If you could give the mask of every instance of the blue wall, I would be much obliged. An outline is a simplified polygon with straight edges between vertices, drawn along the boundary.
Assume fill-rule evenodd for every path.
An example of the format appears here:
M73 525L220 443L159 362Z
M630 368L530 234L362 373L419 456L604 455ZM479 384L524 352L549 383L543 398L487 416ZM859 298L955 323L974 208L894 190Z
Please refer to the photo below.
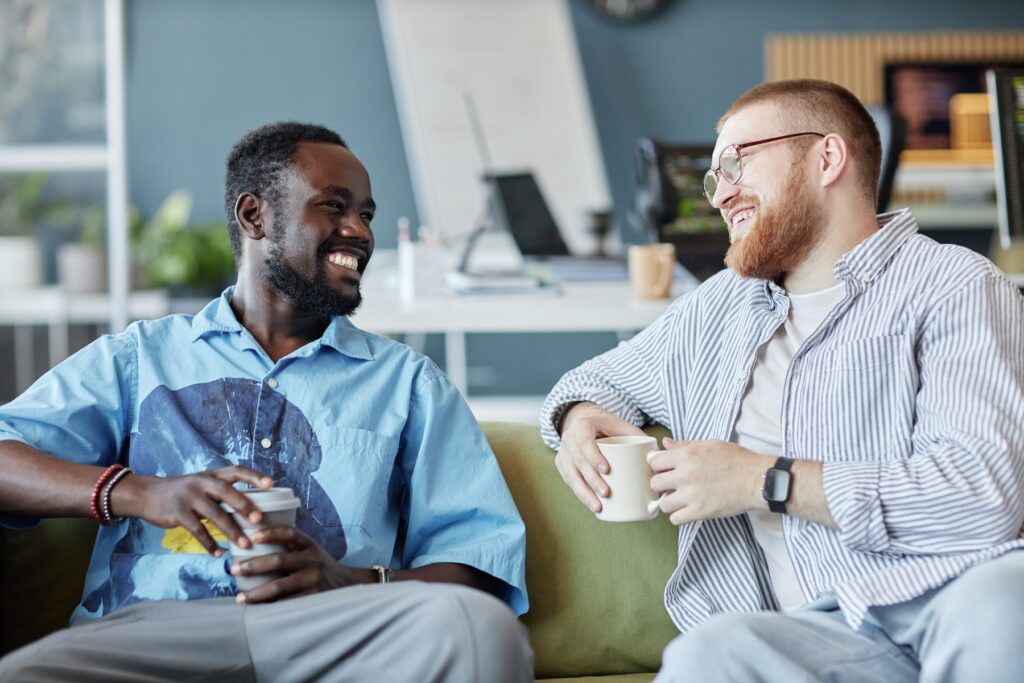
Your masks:
M626 226L624 216L633 192L632 155L634 142L645 135L676 142L714 142L716 120L739 94L761 82L764 74L763 43L768 33L818 31L904 31L1024 28L1024 12L1020 0L858 0L852 3L820 0L676 0L651 22L629 25L613 23L595 14L584 0L569 0L619 226Z
M222 219L223 163L232 143L249 129L275 120L294 119L323 124L339 132L368 168L380 209L375 222L381 226L381 246L394 246L395 225L399 216L417 216L376 7L373 0L215 0L129 0L127 7L127 113L130 190L132 202L148 216L173 189L187 187L194 196L194 219Z
M173 0L128 0L128 139L132 201L147 214L174 188L187 187L194 193L196 219L221 218L223 160L232 142L251 127L273 120L293 118L323 123L343 134L369 169L380 209L375 224L380 246L394 246L397 217L418 218L374 0ZM673 141L712 141L717 118L737 95L763 79L763 37L769 32L1024 28L1024 15L1017 0L861 0L845 3L821 0L677 0L651 23L616 25L597 16L583 0L569 0L603 155L620 226L632 193L632 149L637 137L654 136ZM495 392L544 393L565 369L614 344L613 335L495 336L474 337L469 348L470 364L496 367L500 380ZM441 356L439 340L430 341L428 353Z
M380 210L376 224L380 245L393 247L398 216L418 217L374 0L173 0L128 0L128 139L132 201L148 215L170 191L183 186L193 191L196 219L221 218L223 160L232 142L249 128L269 121L291 118L322 123L339 130L370 170ZM1024 28L1024 14L1015 0L859 0L855 2L827 2L820 0L676 0L653 21L628 26L600 18L584 0L568 0L620 227L632 193L632 148L638 137L697 142L714 140L714 121L735 97L763 78L763 37L770 32Z

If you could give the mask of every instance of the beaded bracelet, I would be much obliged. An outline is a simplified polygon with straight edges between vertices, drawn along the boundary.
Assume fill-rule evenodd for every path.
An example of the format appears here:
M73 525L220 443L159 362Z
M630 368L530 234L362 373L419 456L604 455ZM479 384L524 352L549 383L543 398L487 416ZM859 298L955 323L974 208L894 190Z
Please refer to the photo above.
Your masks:
M105 487L112 477L125 468L122 464L114 464L107 468L99 477L94 486L90 499L90 510L95 520L102 525L104 524L104 519L101 513L100 502L101 494Z
M117 472L109 481L103 489L100 498L100 508L101 516L103 520L102 524L107 525L124 522L125 517L112 518L110 508L111 491L124 477L132 472L131 468L125 467Z

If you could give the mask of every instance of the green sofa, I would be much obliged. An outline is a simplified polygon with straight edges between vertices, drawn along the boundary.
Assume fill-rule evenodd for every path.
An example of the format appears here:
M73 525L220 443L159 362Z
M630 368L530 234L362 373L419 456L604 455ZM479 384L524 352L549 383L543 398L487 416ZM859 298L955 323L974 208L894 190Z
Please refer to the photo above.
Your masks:
M536 425L493 422L482 425L527 527L527 581L532 609L524 617L535 653L535 674L538 680L609 681L649 681L659 666L661 650L677 632L663 608L662 589L675 564L676 532L664 516L644 523L616 524L600 522L579 503L559 479L550 450L541 442ZM28 531L0 530L0 653L4 653L63 626L80 597L85 570L95 534L95 523L85 519L50 520Z

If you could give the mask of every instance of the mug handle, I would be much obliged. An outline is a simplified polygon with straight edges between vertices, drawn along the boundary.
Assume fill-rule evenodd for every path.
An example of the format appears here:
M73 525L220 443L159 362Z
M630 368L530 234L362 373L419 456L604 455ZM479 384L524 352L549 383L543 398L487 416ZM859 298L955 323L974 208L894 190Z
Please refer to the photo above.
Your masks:
M657 500L652 501L648 503L647 508L648 514L654 514L655 512L660 510L660 504L667 494L663 493Z

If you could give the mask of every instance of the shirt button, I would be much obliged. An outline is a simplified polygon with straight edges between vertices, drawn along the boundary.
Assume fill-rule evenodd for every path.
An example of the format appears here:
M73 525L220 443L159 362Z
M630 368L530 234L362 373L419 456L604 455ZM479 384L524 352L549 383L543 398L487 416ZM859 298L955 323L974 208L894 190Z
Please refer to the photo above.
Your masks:
M271 447L272 443L270 439L265 437L260 441L261 445L264 449L268 449Z
M267 385L272 389L276 389L278 386L278 382L275 378L271 378L267 380Z
M862 272L860 278L865 282L872 282L875 277L874 273L868 272Z

